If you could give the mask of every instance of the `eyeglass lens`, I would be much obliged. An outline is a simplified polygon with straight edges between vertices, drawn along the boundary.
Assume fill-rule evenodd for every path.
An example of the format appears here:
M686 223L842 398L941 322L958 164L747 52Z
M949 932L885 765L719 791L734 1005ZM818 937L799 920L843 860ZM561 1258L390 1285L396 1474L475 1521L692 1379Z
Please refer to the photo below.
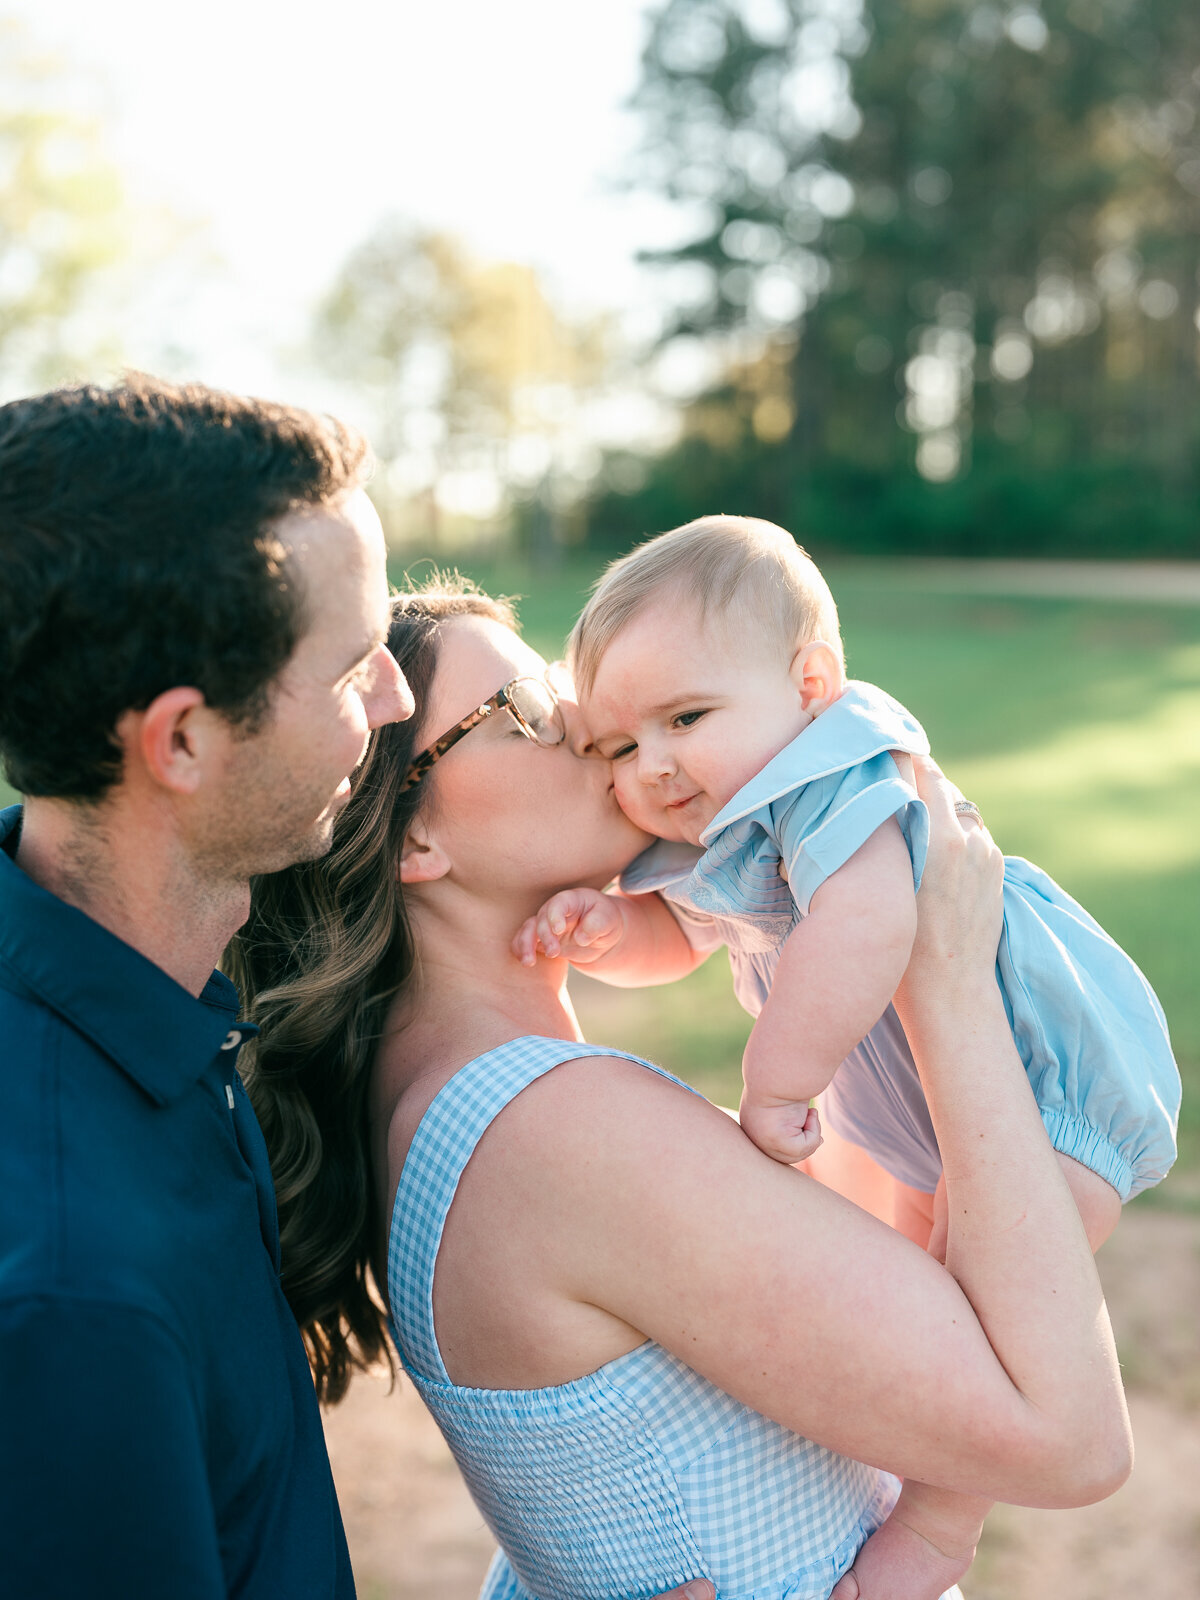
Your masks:
M509 697L512 707L526 723L538 742L552 745L559 742L565 736L556 700L546 684L536 679L523 678L514 681L509 690Z

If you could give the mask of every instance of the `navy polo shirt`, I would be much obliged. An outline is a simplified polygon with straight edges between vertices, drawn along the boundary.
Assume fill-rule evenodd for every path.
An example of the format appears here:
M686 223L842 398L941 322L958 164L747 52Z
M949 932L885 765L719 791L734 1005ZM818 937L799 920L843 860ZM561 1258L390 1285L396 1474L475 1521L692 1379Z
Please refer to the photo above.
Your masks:
M16 806L0 813L0 1590L11 1596L98 1600L322 1600L352 1597L353 1582L311 1378L296 1325L280 1288L274 1192L261 1133L235 1070L238 1045L254 1029L236 1023L237 995L227 979L215 973L199 999L88 917L38 887L12 860L22 813Z

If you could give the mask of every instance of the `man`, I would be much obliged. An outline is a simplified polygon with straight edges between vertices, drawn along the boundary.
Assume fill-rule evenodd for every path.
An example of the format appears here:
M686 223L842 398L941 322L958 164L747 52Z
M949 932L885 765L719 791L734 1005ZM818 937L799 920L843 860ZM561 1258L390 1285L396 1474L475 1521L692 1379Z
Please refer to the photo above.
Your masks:
M67 389L0 407L0 755L25 804L0 813L0 1173L0 1589L14 1597L87 1596L91 1600L295 1600L353 1595L353 1583L310 1377L298 1332L279 1287L274 1196L263 1142L235 1068L249 1026L237 1024L237 994L212 967L248 911L249 876L324 853L371 727L412 714L409 690L383 643L388 617L383 535L361 486L366 447L347 430L292 409L137 377L115 388Z

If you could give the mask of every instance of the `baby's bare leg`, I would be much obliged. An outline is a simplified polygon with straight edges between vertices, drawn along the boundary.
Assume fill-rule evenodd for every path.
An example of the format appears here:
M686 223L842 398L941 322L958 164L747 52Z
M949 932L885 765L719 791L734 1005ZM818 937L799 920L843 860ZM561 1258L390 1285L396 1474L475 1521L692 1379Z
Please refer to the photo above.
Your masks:
M903 1234L924 1250L927 1246L933 1222L933 1195L903 1185L876 1162L866 1151L837 1134L827 1123L823 1123L824 1145L801 1165L803 1171Z
M1057 1157L1082 1218L1093 1253L1097 1251L1114 1230L1121 1213L1122 1203L1117 1191L1108 1183L1084 1165L1056 1151Z
M945 1180L943 1175L939 1180L937 1188L932 1198L932 1224L926 1248L928 1252L945 1265L948 1231L948 1221Z
M828 1188L850 1200L872 1215L889 1224L893 1223L895 1180L860 1147L841 1137L826 1124L823 1128L824 1144L802 1164L802 1170Z
M934 1205L935 1195L911 1187L894 1180L894 1208L892 1221L895 1228L923 1249L928 1250L935 1223Z

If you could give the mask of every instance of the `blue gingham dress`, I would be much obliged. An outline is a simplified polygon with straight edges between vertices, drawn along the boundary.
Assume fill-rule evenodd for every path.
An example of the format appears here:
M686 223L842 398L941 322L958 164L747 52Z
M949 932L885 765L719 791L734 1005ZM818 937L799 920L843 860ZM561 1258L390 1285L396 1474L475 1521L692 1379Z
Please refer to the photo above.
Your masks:
M646 1343L571 1383L529 1391L457 1387L446 1372L435 1335L432 1302L435 1265L444 1223L461 1175L483 1132L517 1093L560 1063L584 1057L639 1058L578 1042L526 1037L503 1045L467 1064L438 1092L419 1125L402 1170L389 1236L388 1279L392 1332L402 1363L447 1440L472 1496L500 1546L483 1585L483 1600L638 1600L702 1575L714 1582L720 1600L825 1600L867 1536L887 1517L899 1490L895 1478L814 1444L740 1404L655 1343Z

